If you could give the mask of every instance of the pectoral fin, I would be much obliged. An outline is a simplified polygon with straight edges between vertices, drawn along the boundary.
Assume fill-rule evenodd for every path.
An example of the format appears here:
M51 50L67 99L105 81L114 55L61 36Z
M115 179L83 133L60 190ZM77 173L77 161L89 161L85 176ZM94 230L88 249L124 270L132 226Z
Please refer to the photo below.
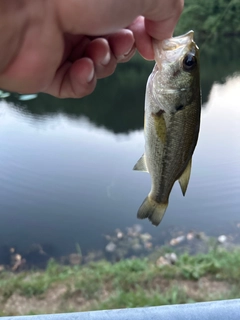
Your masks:
M185 195L189 181L191 172L191 166L192 160L191 158L186 168L181 176L178 181L179 181L180 186L184 197Z
M134 170L146 172L148 172L147 166L146 165L145 154L143 154L141 158L138 160L133 169Z

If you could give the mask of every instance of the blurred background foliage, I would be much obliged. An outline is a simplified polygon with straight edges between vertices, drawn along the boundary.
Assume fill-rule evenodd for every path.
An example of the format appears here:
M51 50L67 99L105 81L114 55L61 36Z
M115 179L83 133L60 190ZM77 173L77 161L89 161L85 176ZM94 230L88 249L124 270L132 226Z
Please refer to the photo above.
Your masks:
M176 34L180 34L186 32L186 30L192 29L195 30L197 38L203 38L208 37L210 32L212 37L216 38L221 35L222 36L227 36L240 35L240 25L239 21L240 13L240 0L197 0L185 0L185 7L176 29Z

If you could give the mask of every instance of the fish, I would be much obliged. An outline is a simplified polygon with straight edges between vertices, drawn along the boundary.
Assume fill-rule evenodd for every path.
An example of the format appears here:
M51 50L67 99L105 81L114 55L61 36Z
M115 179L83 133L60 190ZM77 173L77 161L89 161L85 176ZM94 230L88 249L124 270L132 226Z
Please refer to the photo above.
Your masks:
M182 192L183 196L185 196L191 173L192 157L198 140L200 124L201 108L200 72L199 57L199 48L193 39L194 33L192 30L183 35L161 41L153 40L153 45L155 57L155 65L148 79L146 87L144 121L145 152L135 165L133 170L148 172L151 177L151 188L150 192L143 202L138 211L137 216L140 219L148 218L155 226L159 225L163 217L168 206L170 194L174 184L178 179Z

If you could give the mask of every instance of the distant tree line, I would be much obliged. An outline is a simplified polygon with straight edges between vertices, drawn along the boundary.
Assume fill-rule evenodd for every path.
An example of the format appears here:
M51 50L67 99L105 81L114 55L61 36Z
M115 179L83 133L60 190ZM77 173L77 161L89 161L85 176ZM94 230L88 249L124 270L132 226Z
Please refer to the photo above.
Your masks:
M229 36L240 35L240 0L185 0L185 7L179 22L176 29L176 34L182 34L186 32L191 29L195 31L197 38L204 38L207 36L218 37L219 35L224 36Z

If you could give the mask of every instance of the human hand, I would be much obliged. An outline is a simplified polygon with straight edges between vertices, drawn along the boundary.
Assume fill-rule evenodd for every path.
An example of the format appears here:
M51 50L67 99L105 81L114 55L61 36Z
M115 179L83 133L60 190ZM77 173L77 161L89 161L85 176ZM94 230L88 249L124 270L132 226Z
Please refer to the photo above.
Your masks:
M0 88L22 93L45 92L61 98L71 97L76 98L90 94L95 88L97 80L113 73L118 62L127 62L135 52L135 47L145 59L154 59L151 37L161 40L171 37L183 6L183 0L147 0L143 1L135 0L87 0L53 0L49 1L45 0L0 0L0 24ZM15 21L14 26L11 21Z

